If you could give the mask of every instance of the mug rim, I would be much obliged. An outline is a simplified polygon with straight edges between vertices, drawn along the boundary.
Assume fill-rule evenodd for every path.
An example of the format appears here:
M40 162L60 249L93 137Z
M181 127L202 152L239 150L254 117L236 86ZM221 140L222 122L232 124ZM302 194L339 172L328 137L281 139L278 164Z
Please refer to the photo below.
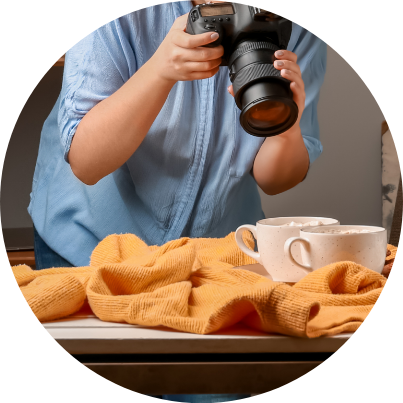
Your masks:
M274 219L291 219L291 220L300 218L305 219L311 219L311 221L316 220L331 220L335 222L322 225L327 227L332 225L337 226L341 225L340 224L340 220L329 217L304 216L295 216L289 217L285 216L283 217L273 217L265 218L260 220L255 223L264 226L274 227L293 228L299 229L302 228L314 228L318 226L307 227L293 226L284 227L286 226L283 224L278 225L265 223L263 221Z
M345 224L343 225L326 225L326 229L341 229L345 228L356 229L374 229L367 233L354 233L348 234L332 233L328 233L314 232L313 230L317 229L323 227L321 226L307 227L303 227L299 230L302 232L313 234L321 236L325 235L336 236L354 236L365 235L378 234L386 231L385 227L363 225Z

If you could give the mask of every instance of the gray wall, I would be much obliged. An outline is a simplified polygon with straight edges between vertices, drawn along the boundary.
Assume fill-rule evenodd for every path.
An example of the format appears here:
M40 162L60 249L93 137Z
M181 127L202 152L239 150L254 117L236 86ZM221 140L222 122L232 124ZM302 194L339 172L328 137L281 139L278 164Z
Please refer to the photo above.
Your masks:
M1 188L1 219L3 228L13 228L32 227L32 222L27 210L29 202L33 176L39 144L41 130L44 122L56 101L61 88L63 67L52 67L32 93L21 113L13 131L6 154L2 175Z
M321 156L314 162L305 181L294 188L280 195L268 196L262 193L262 207L267 217L302 215L332 217L340 220L341 224L357 224L382 225L381 164L381 124L384 119L379 107L366 86L350 66L334 51L328 47L328 61L325 79L321 92L318 110L321 138L324 150Z
M298 215L308 215L327 216L337 218L343 223L352 223L381 225L381 124L383 116L373 97L361 80L343 59L329 48L328 57L328 66L319 106L319 116L322 140L324 151L321 157L314 163L306 180L295 188L283 194L275 196L262 195L263 208L267 217ZM11 138L4 165L1 187L1 214L3 228L15 228L28 227L32 225L27 209L41 128L57 97L61 83L62 67L53 67L39 84L31 96L21 114Z

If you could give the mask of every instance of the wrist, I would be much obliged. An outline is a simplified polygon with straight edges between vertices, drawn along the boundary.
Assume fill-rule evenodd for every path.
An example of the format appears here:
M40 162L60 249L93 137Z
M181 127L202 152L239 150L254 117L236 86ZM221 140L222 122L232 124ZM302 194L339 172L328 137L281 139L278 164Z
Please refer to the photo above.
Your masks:
M145 63L144 67L145 67L147 71L149 76L158 81L163 87L168 87L170 91L170 89L176 84L177 80L169 78L165 73L164 67L156 57L155 54Z
M297 139L302 139L302 135L299 123L299 121L297 121L291 128L284 132L279 135L279 137L293 141L294 141Z

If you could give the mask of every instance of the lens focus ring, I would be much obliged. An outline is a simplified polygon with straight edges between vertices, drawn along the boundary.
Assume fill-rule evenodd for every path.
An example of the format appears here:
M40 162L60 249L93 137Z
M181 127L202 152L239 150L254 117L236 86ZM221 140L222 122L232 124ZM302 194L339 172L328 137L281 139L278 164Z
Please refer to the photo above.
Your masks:
M237 58L248 52L255 50L267 49L270 50L275 51L279 49L279 47L272 43L264 41L255 42L251 42L247 42L240 45L231 55L229 59L228 66L231 66Z
M280 71L275 68L272 64L253 64L243 68L239 72L235 77L233 83L233 90L236 95L241 87L242 88L246 84L250 83L257 79L265 77L281 77Z

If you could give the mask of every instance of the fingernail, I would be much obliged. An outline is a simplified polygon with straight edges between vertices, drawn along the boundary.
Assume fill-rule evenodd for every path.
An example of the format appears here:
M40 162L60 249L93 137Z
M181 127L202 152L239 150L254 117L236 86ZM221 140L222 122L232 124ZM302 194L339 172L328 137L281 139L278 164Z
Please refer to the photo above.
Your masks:
M276 61L275 64L276 62L276 66L280 67L284 66L284 62L282 61Z
M275 52L275 56L283 56L284 54L284 52L280 50Z
M218 33L214 33L211 35L211 39L216 40L219 36L219 34Z
M289 70L283 69L283 70L285 74L289 74L292 72Z

